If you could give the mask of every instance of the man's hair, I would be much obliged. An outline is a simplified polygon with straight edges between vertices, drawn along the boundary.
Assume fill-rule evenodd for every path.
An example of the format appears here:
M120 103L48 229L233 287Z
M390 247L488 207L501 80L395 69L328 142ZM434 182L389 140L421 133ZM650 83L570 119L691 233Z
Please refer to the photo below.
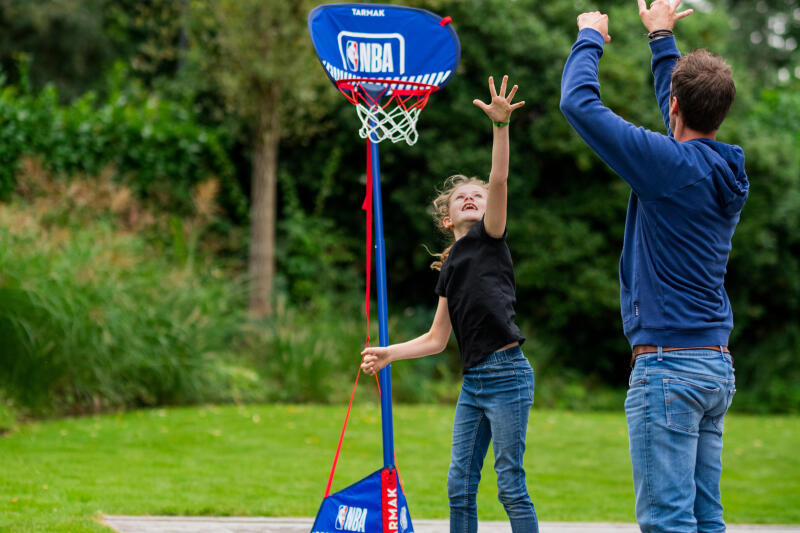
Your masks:
M690 128L703 133L709 133L717 130L727 115L735 96L736 91L730 67L722 58L703 49L697 49L679 59L672 74L671 96L677 97L683 122Z

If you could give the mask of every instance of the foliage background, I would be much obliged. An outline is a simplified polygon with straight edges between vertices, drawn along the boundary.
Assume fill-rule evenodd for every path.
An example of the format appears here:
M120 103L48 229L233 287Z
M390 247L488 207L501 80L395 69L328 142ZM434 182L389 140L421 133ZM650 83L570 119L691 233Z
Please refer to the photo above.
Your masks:
M214 20L191 2L110 0L0 0L2 85L0 115L0 403L22 414L52 414L133 406L216 401L342 401L354 373L363 336L363 214L364 148L352 110L325 81L320 65L300 63L295 102L284 112L294 127L286 129L279 144L276 306L274 316L257 322L247 317L243 281L246 270L249 197L254 124L230 108L232 86L205 71L218 50ZM604 101L624 118L658 131L664 131L653 94L647 42L633 1L431 0L409 2L451 17L462 43L462 60L452 84L433 97L419 124L421 140L415 147L381 145L392 340L406 339L427 329L435 300L427 250L443 247L427 212L436 186L450 173L488 175L491 134L471 100L484 95L487 75L510 74L528 104L514 115L509 203L509 240L518 279L518 314L537 373L537 403L569 408L620 408L630 357L619 320L617 268L628 190L572 131L558 110L560 74L575 34L577 12L599 8L610 13L612 40L600 65ZM696 14L680 22L677 34L681 50L704 47L725 56L734 69L739 94L719 138L744 147L752 189L735 236L726 283L737 323L732 338L739 384L736 410L799 412L800 292L800 91L800 5L796 2L693 1ZM394 389L400 401L453 401L459 378L455 343L445 355L394 366ZM311 45L307 40L297 57L306 62ZM300 16L285 20L286 25L305 25Z

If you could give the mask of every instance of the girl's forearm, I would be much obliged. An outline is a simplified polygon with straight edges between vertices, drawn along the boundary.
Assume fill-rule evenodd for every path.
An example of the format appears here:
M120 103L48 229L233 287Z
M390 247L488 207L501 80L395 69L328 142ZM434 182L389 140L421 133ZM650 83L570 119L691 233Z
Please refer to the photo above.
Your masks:
M390 362L406 359L417 358L440 353L444 348L439 341L436 340L430 332L428 332L412 340L402 343L391 345L388 350Z
M492 165L490 175L490 182L497 181L504 181L508 179L509 165L509 126L499 126L493 125Z

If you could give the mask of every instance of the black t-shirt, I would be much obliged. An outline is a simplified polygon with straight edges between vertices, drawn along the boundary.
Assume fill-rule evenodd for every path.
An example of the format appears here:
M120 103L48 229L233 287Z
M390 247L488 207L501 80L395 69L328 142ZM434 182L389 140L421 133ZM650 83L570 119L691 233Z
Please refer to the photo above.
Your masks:
M435 291L437 295L447 298L450 318L460 350L463 372L475 366L486 357L503 346L516 342L523 343L525 339L515 323L515 280L510 252L505 239L506 234L499 238L494 238L487 234L483 219L471 228L467 234L453 244L449 255L443 265Z

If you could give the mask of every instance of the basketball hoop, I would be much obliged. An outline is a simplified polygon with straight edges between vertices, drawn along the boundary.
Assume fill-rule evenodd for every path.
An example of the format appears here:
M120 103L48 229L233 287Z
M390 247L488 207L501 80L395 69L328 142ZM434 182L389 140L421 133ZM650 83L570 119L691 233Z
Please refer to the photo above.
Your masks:
M362 125L358 132L361 138L367 138L372 142L380 142L387 139L395 143L405 140L409 145L414 145L418 138L416 126L420 112L425 106L431 93L439 88L435 85L424 83L386 79L364 78L339 79L336 85L349 102L354 105Z
M380 346L388 346L388 311L379 154L379 143L384 140L414 145L418 140L417 121L431 94L447 85L456 72L460 57L460 44L449 17L443 17L422 9L375 3L325 4L312 9L308 19L309 33L325 74L355 108L361 124L359 136L367 140L367 193L362 207L366 212L367 236L366 253L367 277L365 302L368 315L371 256L375 257ZM356 389L354 385L323 499L311 532L415 533L395 462L392 411L391 370L389 364L380 371L381 421L384 468L332 494L331 487Z

